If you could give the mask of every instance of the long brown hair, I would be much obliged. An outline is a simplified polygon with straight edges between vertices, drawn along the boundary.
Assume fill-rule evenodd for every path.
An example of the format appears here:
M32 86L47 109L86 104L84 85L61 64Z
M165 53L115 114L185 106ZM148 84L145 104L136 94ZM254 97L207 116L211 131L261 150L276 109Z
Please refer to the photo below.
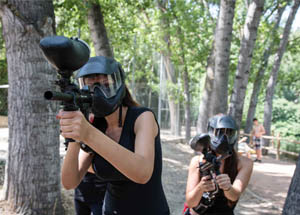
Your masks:
M133 99L129 90L127 86L125 84L125 96L122 101L122 105L128 107L136 107L141 105Z
M231 181L231 183L232 185L238 173L238 156L235 150L233 148L232 153L232 155L225 160L224 166L224 170L223 172L228 175ZM233 201L228 200L228 206L233 207L236 203L238 201L233 202Z

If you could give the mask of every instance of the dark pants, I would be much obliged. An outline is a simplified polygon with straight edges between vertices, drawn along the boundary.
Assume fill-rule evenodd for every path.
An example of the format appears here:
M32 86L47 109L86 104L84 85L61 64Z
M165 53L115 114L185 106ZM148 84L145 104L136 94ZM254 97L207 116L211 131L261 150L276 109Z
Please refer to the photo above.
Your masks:
M102 215L102 208L103 202L93 202L89 203L83 202L79 200L76 199L74 200L75 206L76 215Z

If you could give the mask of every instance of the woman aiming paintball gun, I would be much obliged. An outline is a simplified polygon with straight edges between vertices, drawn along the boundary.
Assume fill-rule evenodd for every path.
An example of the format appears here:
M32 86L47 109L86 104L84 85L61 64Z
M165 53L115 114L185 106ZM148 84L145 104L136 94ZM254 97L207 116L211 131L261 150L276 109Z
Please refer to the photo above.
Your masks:
M200 214L211 215L232 215L235 206L240 196L245 189L249 181L252 171L253 163L250 159L238 155L233 148L237 138L237 129L235 121L232 117L225 115L217 115L209 120L208 130L208 134L201 134L194 137L190 142L192 149L202 152L193 158L190 163L186 191L186 202L184 210L184 215L196 215Z

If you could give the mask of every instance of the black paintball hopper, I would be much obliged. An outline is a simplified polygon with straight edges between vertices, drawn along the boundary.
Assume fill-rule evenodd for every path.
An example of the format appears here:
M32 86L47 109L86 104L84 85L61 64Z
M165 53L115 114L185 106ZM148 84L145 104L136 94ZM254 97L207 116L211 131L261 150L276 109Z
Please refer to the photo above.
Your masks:
M199 134L192 138L189 143L190 146L193 150L202 152L204 150L202 149L208 148L208 147L210 143L210 138L209 134L205 133L200 133L202 134Z
M42 49L43 53L46 58L60 73L65 74L71 76L73 72L77 70L83 66L89 59L90 53L90 49L88 45L83 41L77 38L69 38L62 36L52 36L43 38L40 42L40 48Z

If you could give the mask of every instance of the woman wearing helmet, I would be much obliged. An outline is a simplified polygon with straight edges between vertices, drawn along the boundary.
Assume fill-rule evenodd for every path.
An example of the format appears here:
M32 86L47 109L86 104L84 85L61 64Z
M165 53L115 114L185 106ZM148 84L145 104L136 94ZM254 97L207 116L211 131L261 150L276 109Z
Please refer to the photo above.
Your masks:
M153 113L150 109L139 106L132 98L124 82L124 73L119 63L113 59L99 56L91 58L86 65L82 67L77 76L82 87L88 87L92 93L93 100L92 109L92 113L96 116L92 125L85 119L82 113L78 111L70 112L60 111L57 117L60 119L61 134L66 138L73 138L76 142L69 143L62 169L62 184L67 189L72 189L77 186L91 165L94 172L100 180L107 183L107 188L104 201L103 214L108 215L116 214L147 215L170 215L169 209L161 183L162 159L160 140L159 126ZM80 149L80 142L91 148L92 153L86 153L83 159L78 162L78 156Z
M234 119L227 115L220 114L213 117L209 120L208 130L210 138L204 145L203 140L199 140L199 144L205 146L201 155L194 156L190 163L186 191L186 201L184 214L189 215L207 214L214 215L232 215L235 206L240 196L248 184L252 172L253 162L249 159L239 155L235 152L234 147L237 137L236 133L237 129ZM224 156L227 159L221 160L219 169L216 171L216 175L213 180L210 175L202 176L199 171L199 164L202 164L206 162L205 157L208 161L209 156L204 156L208 154L217 158ZM217 188L219 189L214 198L211 204L203 205L199 207L206 193L214 192ZM195 141L192 141L195 149Z

